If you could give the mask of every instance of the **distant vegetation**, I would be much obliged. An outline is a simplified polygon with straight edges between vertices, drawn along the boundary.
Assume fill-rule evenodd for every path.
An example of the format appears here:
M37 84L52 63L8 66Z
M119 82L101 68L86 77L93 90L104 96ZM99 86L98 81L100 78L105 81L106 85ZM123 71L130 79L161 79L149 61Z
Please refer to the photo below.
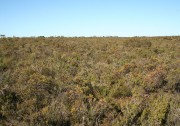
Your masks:
M78 38L54 37L45 38L41 36L36 38L20 38L16 37L12 38L0 38L0 125L7 125L24 126L28 125L37 126L67 126L71 125L76 126L138 126L140 125L145 126L180 126L180 37L154 37L150 38L146 37L121 38L115 37L91 37L87 38L83 37Z

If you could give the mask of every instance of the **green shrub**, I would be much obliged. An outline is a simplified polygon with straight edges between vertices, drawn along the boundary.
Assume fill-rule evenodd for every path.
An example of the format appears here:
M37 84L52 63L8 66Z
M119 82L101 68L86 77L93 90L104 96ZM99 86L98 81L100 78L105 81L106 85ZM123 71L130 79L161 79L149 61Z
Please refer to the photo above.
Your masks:
M170 107L169 102L169 98L167 96L161 97L163 96L159 96L158 98L153 100L151 104L150 114L149 115L149 124L154 125L162 125L166 124L167 117L169 112Z
M94 89L96 92L96 94L97 92L99 96L100 95L102 97L106 97L109 93L110 88L107 86L96 86L95 84Z
M8 66L4 63L2 58L0 56L0 72L3 72L7 67Z
M131 96L132 94L130 88L124 84L118 84L116 85L111 89L110 94L113 98L127 97Z

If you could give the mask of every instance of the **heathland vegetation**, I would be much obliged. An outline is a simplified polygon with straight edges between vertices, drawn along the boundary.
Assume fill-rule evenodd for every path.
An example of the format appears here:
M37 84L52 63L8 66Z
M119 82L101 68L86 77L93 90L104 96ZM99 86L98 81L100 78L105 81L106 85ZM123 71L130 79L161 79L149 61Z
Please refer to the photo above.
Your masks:
M42 37L20 38L16 37L12 38L0 38L0 125L5 125L24 126L28 125L51 126L67 126L71 125L76 126L134 126L138 125L147 126L180 126L180 36L164 37L135 37L129 38L107 37L88 37L90 38L80 37L69 38L63 37Z

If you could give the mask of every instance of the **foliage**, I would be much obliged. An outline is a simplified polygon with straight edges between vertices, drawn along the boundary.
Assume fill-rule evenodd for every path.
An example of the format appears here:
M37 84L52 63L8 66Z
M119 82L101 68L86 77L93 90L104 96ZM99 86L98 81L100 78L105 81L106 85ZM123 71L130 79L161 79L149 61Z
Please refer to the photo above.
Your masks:
M122 126L127 125L131 126L136 125L150 125L154 126L169 125L180 125L179 97L180 87L180 49L179 36L163 37L135 37L129 38L107 37L88 37L90 38L80 37L69 38L63 37L50 37L38 36L40 37L20 38L0 38L0 125L37 125L41 126L76 125L74 126L85 125L89 126L98 125L113 125Z

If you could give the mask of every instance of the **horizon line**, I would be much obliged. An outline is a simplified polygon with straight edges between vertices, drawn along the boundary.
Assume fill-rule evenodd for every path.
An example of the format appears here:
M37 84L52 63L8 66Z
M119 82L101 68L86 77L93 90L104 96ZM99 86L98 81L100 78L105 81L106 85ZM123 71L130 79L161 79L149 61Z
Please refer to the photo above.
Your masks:
M133 36L124 36L112 35L108 35L102 36L104 35L100 36L95 35L89 36L71 36L57 35L51 35L47 36L43 35L33 36L17 36L15 35L11 36L7 36L3 34L0 34L0 38L34 38L43 37L47 38L52 37L57 37L72 38L93 38L91 37L104 38L102 37L107 38L113 37L116 38L116 37L121 38L136 37L179 37L180 35L156 35L158 36L154 35L150 36L151 35L147 36L149 35L145 36L144 35L140 36L135 36L137 35Z

